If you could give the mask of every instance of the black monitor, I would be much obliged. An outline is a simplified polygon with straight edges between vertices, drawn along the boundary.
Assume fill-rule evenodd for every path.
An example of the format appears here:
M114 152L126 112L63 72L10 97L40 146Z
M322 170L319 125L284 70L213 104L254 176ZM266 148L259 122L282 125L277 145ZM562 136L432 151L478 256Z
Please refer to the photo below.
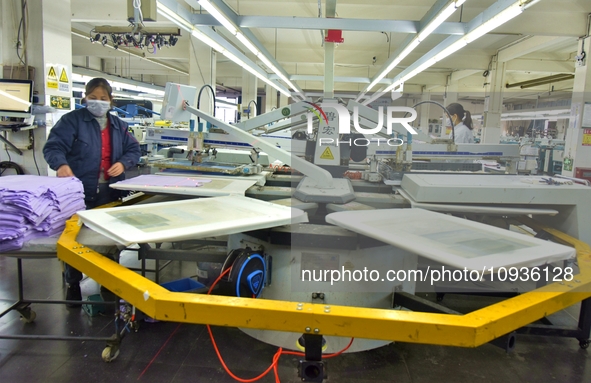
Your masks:
M31 117L33 94L33 80L0 79L0 117L12 117L25 119Z

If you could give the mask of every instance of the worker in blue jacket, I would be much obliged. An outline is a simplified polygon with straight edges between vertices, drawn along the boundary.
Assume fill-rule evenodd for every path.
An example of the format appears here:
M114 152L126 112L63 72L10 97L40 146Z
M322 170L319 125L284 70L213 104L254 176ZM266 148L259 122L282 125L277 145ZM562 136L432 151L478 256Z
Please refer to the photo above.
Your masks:
M51 130L43 151L45 159L51 169L56 171L58 177L77 177L83 183L86 207L90 209L119 199L119 191L109 188L109 184L125 179L125 170L137 165L141 154L139 143L128 131L127 123L107 112L112 108L112 88L105 78L94 78L85 85L86 107L64 114ZM66 264L65 276L68 287L66 300L78 301L82 299L79 283L82 278L82 273ZM77 307L80 305L69 305L69 307Z

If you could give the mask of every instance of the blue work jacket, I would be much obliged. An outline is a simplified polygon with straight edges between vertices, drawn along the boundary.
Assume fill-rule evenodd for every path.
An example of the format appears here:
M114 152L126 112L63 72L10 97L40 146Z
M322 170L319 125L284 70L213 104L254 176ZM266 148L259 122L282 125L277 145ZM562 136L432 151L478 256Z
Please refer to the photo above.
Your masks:
M61 166L66 164L70 166L75 176L83 183L86 201L90 202L96 200L100 171L102 142L101 135L101 129L98 122L85 107L65 114L51 130L43 151L45 159L51 169L56 170ZM111 163L121 162L126 170L138 164L141 153L139 143L127 130L128 126L126 122L108 113L111 130ZM125 172L120 175L109 179L110 184L125 179Z

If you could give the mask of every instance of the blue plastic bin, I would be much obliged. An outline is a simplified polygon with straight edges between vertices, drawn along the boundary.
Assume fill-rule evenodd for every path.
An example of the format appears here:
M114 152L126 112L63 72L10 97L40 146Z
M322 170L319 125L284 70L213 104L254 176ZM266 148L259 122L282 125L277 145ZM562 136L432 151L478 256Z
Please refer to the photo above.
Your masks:
M206 288L206 286L198 282L197 282L190 278L179 279L181 280L172 281L160 284L163 287L170 291L175 292L190 292L192 291Z

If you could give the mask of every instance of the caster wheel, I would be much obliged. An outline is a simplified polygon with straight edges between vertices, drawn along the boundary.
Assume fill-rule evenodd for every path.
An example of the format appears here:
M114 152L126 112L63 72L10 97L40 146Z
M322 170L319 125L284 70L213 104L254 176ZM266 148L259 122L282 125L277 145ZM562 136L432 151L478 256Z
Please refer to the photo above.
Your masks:
M102 353L102 357L103 361L107 362L107 363L112 361L118 357L119 353L119 347L113 346L106 346Z
M30 309L27 309L20 312L21 316L20 318L23 322L27 323L31 323L35 321L36 317L36 312Z
M591 340L587 339L588 340L581 340L579 341L579 345L581 349L587 349L591 343Z

